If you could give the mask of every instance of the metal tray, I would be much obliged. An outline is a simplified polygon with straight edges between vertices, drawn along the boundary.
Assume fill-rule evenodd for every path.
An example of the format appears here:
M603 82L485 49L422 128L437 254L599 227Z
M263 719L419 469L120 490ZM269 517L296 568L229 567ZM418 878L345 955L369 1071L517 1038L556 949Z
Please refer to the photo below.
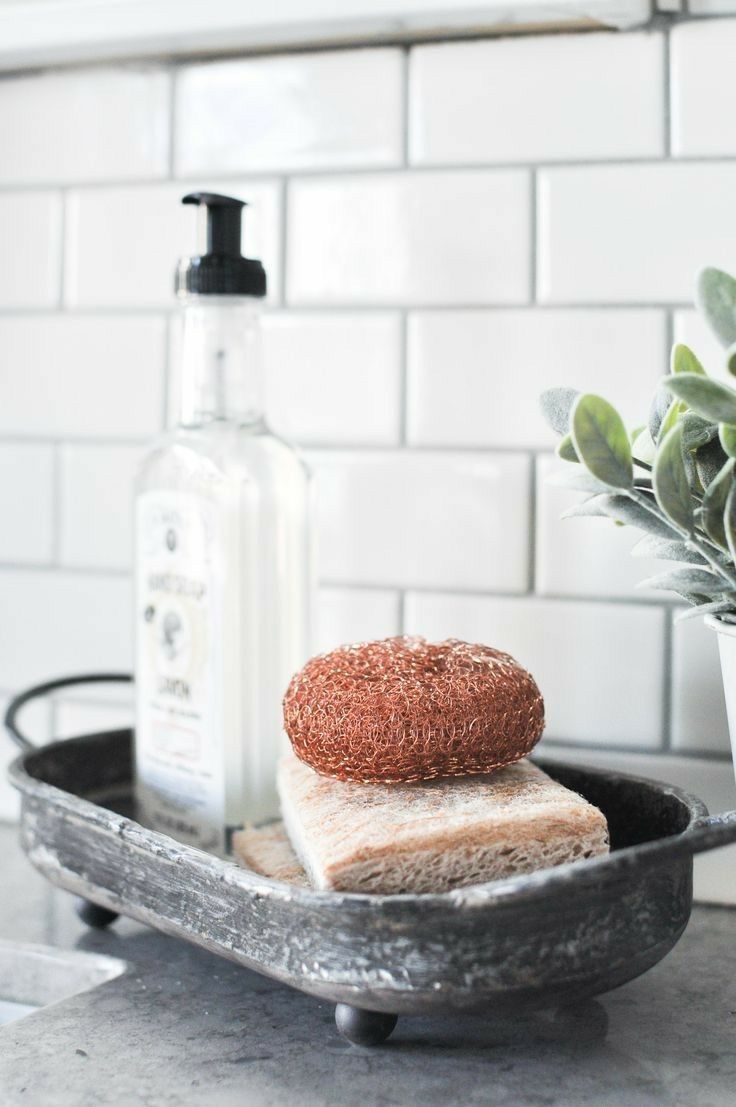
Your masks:
M21 837L30 861L54 883L84 899L82 915L91 925L104 925L121 913L187 940L309 994L337 1003L337 1026L350 1041L374 1045L391 1034L397 1016L567 1004L608 991L645 972L674 946L688 923L692 903L693 854L736 841L736 812L710 817L701 801L673 787L641 778L534 758L550 775L603 809L610 826L612 851L609 856L442 894L385 896L320 892L275 882L141 826L132 817L132 731L125 730L87 735L33 750L16 726L16 714L24 702L70 683L65 681L39 686L13 701L5 718L10 732L27 750L10 768L11 779L22 795Z

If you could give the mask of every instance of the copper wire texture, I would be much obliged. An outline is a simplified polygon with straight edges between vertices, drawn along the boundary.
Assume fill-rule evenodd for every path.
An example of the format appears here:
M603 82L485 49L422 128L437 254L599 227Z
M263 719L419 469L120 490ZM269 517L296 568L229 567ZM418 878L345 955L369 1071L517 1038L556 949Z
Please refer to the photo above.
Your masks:
M296 755L318 773L342 780L379 783L406 782L487 772L523 758L540 739L544 726L544 702L533 677L509 655L490 647L453 640L433 644L420 637L405 636L347 646L312 659L292 679L284 700L284 723Z

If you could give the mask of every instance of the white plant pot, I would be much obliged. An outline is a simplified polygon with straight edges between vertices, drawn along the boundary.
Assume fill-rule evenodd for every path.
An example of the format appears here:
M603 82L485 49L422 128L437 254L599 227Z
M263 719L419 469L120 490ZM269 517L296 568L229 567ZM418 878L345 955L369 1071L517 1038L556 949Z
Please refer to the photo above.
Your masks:
M736 624L726 623L711 614L705 617L705 624L715 631L718 636L719 651L721 667L734 767L736 772Z

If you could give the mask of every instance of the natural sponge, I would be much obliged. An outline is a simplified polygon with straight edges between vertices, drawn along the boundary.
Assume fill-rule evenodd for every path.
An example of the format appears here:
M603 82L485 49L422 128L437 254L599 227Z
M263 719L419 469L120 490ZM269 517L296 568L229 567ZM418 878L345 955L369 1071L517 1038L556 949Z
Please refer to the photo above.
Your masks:
M533 677L509 655L493 648L452 640L432 644L420 637L397 637L340 648L312 659L292 679L284 700L284 724L296 755L317 772L337 779L376 783L405 782L489 772L525 757L540 738L544 727L544 702Z

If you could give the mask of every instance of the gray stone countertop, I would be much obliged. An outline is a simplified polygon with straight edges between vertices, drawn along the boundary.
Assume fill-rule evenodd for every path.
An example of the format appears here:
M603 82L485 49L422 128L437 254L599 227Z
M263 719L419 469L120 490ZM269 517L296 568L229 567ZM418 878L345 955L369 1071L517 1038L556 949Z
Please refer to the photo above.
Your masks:
M74 915L70 897L49 887L31 868L18 847L16 828L0 825L0 938L89 950L122 958L130 968L115 980L0 1028L0 1097L3 1107L108 1107L203 1105L214 1107L277 1105L436 1105L485 1103L517 1107L573 1107L596 1104L608 1107L733 1107L736 1095L736 910L696 907L689 928L673 952L647 975L574 1011L512 1017L402 1018L389 1043L377 1050L363 1050L342 1042L334 1027L333 1008L204 952L124 919L102 934L87 931Z

